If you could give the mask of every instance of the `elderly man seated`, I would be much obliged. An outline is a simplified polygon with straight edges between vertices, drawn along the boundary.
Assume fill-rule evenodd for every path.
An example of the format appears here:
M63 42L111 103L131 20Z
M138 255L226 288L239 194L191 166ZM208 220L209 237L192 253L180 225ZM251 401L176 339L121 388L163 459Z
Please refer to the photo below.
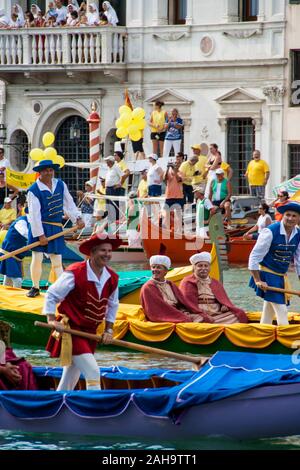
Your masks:
M172 282L165 279L166 274L171 266L171 260L166 256L157 255L150 258L150 265L152 272L152 279L145 283L141 290L140 299L147 319L153 322L170 322L174 323L189 322L211 322L209 316L205 313L200 312L197 306L192 304L187 298L185 299L176 285Z
M222 323L229 324L238 322L247 324L248 320L244 311L233 305L226 293L223 286L220 282L209 277L211 261L211 255L207 251L193 255L189 260L193 266L194 273L186 277L182 280L179 287L185 299L188 299L194 308L198 308L202 312L211 317L213 323Z

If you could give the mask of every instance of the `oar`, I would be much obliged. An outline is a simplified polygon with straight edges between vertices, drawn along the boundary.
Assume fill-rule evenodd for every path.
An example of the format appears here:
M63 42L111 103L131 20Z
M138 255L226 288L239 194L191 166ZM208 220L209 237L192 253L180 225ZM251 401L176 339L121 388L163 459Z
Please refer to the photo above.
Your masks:
M272 291L281 293L285 294L294 295L300 296L300 291L291 290L287 290L280 288L278 288L269 286L262 290Z
M0 261L3 261L11 257L12 257L36 247L40 245L40 240L29 245L27 245L12 252L6 254L0 257ZM47 238L48 242L65 235L78 229L77 225L74 226L51 236Z
M121 340L112 339L110 344L117 346L123 347L129 349L137 350L143 352L162 355L180 360L182 360L193 363L200 367L209 359L204 357L199 357L181 354L170 351L165 350L151 347ZM88 339L99 342L103 341L102 340L102 336L88 333L72 329L62 329L60 332L66 333L79 336ZM33 325L49 329L55 329L51 324L35 321Z

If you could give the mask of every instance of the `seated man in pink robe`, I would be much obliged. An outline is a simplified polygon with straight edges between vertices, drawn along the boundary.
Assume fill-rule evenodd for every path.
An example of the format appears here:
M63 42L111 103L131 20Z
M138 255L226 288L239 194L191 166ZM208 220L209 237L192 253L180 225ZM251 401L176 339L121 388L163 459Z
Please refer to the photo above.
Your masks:
M165 279L166 274L171 266L171 260L166 256L157 255L150 258L150 265L152 272L152 279L145 283L141 290L140 298L147 320L154 322L169 322L173 323L190 322L211 322L209 316L203 312L200 312L197 306L193 305L189 300L184 298L177 286L172 282Z
M7 335L7 328L10 329L9 325L4 322L0 322L0 386L0 390L37 390L37 384L31 366L24 358L18 358L10 347L7 347L5 343L1 338L6 339Z
M209 277L211 258L210 253L206 252L194 254L189 260L193 266L194 270L193 274L185 277L181 282L179 287L185 299L188 299L193 306L208 315L209 315L213 323L231 324L234 323L247 323L248 319L245 312L232 304L225 291L223 285L219 282Z

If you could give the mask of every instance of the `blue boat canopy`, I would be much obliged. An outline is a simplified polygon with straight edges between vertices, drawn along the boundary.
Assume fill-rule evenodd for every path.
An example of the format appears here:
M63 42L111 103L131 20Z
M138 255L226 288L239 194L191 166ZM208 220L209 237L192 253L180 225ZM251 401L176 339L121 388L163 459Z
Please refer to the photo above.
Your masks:
M125 390L77 391L67 392L45 391L0 391L0 404L13 416L24 419L43 418L53 418L65 405L74 414L87 418L115 417L125 412L130 403L134 404L142 413L151 416L165 418L176 418L185 408L226 398L247 390L264 385L278 385L300 382L300 364L295 364L295 357L283 355L270 355L247 353L217 352L199 372L191 371L171 371L160 369L154 369L139 371L116 367L101 369L101 374L114 378L126 380L144 380L155 375L179 382L176 386L168 388ZM61 368L40 368L35 368L37 375L60 376Z

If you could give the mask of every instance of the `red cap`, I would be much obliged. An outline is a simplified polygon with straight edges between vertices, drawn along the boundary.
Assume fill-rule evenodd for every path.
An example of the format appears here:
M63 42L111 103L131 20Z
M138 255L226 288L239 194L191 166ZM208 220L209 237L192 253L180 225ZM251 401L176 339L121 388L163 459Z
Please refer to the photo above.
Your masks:
M90 252L93 247L99 246L106 243L110 243L112 246L112 250L116 250L123 242L124 241L116 236L112 237L111 237L106 233L100 233L94 235L90 238L82 242L79 247L79 251L87 256L90 256Z

